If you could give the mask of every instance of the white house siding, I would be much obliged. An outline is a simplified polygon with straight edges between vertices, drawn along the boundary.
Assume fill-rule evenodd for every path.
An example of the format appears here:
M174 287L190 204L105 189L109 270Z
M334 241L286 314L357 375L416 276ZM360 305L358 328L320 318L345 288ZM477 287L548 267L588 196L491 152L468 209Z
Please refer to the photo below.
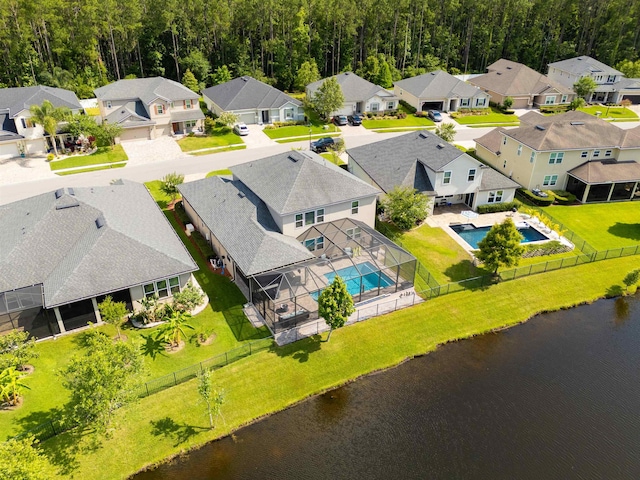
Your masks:
M0 160L4 160L15 157L20 156L19 151L17 146L17 142L4 142L0 143Z
M475 196L475 205L471 206L475 209L481 205L489 204L488 200L490 191L479 191ZM515 191L514 187L509 189L502 189L503 192L502 200L495 203L501 203L510 202L514 201ZM495 192L501 189L491 190Z
M451 195L458 196L474 192L480 187L481 173L481 164L472 158L465 155L462 155L445 166L436 174L435 183L432 182L439 197ZM475 180L471 182L467 181L469 170L473 168L477 169L476 170ZM444 172L452 171L450 184L443 184ZM448 201L452 203L459 203L464 201L464 198L454 198Z

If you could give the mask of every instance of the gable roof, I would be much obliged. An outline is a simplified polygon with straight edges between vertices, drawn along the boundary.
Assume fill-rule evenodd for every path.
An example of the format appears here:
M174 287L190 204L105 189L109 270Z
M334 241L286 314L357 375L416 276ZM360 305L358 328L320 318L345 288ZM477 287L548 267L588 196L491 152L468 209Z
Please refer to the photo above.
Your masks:
M589 56L581 56L563 60L549 64L550 69L551 67L576 75L600 73L604 75L623 75L621 72Z
M392 190L396 185L411 186L425 192L432 192L434 189L424 169L428 169L434 172L442 171L443 167L460 157L467 157L474 162L479 163L457 148L444 141L434 134L426 130L413 132L355 148L349 149L347 154L386 192Z
M123 125L123 127L129 127L147 125L153 125L157 122L150 120L148 111L140 100L128 102L121 107L115 110L105 117L105 121L109 123L118 123Z
M477 86L500 94L509 96L538 95L547 92L556 91L563 94L573 94L572 90L523 64L504 59L500 59L487 67L488 73L470 79L469 83Z
M288 103L298 106L303 105L300 101L289 96L277 89L269 85L255 79L249 76L242 76L219 85L212 86L203 91L202 94L211 100L224 111L228 111L260 108L264 109L271 108L280 108Z
M41 85L39 86L4 88L0 89L0 110L8 109L9 118L14 118L18 113L24 110L28 110L31 105L41 105L45 100L49 100L55 107L65 107L74 110L83 110L79 102L75 93L69 90Z
M623 161L605 160L593 161L586 162L568 171L569 174L589 184L593 184L613 182L633 182L640 181L640 164L633 160Z
M43 284L44 306L52 307L104 294L180 274L195 271L198 267L144 186L136 183L121 181L106 187L62 189L0 206L0 288L0 292L38 284Z
M537 151L546 151L555 150L617 147L628 148L640 148L640 129L629 132L599 118L579 111L571 111L566 113L549 116L544 116L534 112L529 112L520 117L521 127L504 130L504 134L528 146Z
M149 78L127 79L119 80L113 83L98 88L94 90L97 98L102 101L129 100L141 100L145 105L149 105L155 100L160 98L168 102L190 99L199 100L199 95L178 82L161 77L151 77Z
M474 86L464 82L458 79L446 72L441 70L438 70L428 73L398 81L393 84L419 98L450 98L454 97L461 98L468 98L473 97L479 94L485 94L481 90Z
M210 177L201 180L185 183L178 187L183 197L196 212L212 233L224 247L233 260L245 275L249 276L315 257L293 237L289 237L280 233L265 203L245 185L241 181L225 179L221 177Z
M519 184L489 166L484 167L481 180L480 191L486 191L502 189L519 188Z
M301 151L291 151L231 167L234 177L238 179L256 194L263 202L280 215L299 212L379 194L378 190L313 152Z
M345 102L352 102L365 101L376 95L386 98L395 99L394 94L380 86L374 84L352 72L344 72L332 77L327 77L336 79L342 90ZM307 85L306 89L309 95L313 95L327 79L325 78Z

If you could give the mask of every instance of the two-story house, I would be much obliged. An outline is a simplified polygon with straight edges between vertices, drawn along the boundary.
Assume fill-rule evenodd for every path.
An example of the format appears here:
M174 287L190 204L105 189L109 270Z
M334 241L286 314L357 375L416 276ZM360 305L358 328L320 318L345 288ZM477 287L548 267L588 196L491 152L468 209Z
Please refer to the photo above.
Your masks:
M355 113L375 113L387 111L392 111L397 109L399 100L392 92L384 88L366 80L352 72L346 72L338 74L334 77L341 88L344 98L343 106L330 114L332 115L351 115ZM307 86L306 91L307 98L312 99L316 92L326 79L322 79Z
M394 92L397 97L411 105L419 111L425 111L431 109L446 111L456 111L462 108L476 109L489 107L489 94L472 85L457 78L442 70L437 70L428 73L394 82Z
M618 104L626 98L636 104L640 103L640 79L625 79L623 73L589 56L580 56L548 64L548 77L570 88L582 77L590 76L598 86L587 101Z
M344 279L353 298L358 301L412 286L415 268L415 258L374 230L375 222L377 189L312 152L291 151L232 167L232 178L212 177L180 185L184 206L195 227L211 245L228 273L250 301L258 308L272 330L277 331L317 317L317 301L319 293L338 275Z
M539 107L545 105L555 105L568 104L576 97L571 87L566 86L520 63L504 59L500 59L487 67L487 73L468 79L469 83L482 89L490 95L492 102L503 105L505 98L510 97L513 101L512 108L522 108Z
M572 111L560 115L544 116L532 111L520 117L521 126L513 129L498 128L476 140L476 152L481 159L528 189L551 190L566 190L575 194L580 202L593 202L640 199L640 163L640 127L624 130L611 123L579 111Z
M160 77L120 80L96 89L95 92L103 121L121 125L123 129L118 141L141 139L149 139L176 134L184 134L203 130L204 115L199 106L199 95L177 82Z
M453 204L466 204L474 210L480 205L512 201L518 185L507 177L488 167L427 130L414 132L347 150L349 158L348 167L350 172L386 193L398 186L410 186L427 195L430 199L430 213L434 212L432 207Z
M302 102L293 98L272 86L248 76L243 76L218 85L213 86L203 90L203 99L209 110L217 115L227 112L236 114L240 122L247 124L268 124L274 122L292 122L304 120L305 116Z
M0 160L31 154L41 154L53 147L52 141L44 131L42 126L34 123L31 119L30 106L35 105L41 105L46 99L55 107L66 107L73 113L81 112L82 108L74 92L63 89L45 86L26 87L6 88L0 89Z

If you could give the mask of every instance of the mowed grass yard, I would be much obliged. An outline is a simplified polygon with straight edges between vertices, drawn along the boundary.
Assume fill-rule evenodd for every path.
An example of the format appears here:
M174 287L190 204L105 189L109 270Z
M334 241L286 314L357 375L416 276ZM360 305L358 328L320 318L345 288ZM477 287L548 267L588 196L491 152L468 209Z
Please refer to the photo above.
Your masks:
M619 106L614 106L608 107L606 106L597 105L580 108L578 110L589 114L595 116L600 112L599 116L602 118L611 119L638 120L638 115L633 111L625 107Z
M118 144L113 147L99 147L95 153L88 155L76 155L60 160L54 160L49 163L51 171L55 171L63 169L76 168L94 165L122 162L126 162L128 158L121 145Z
M244 143L241 137L237 135L227 128L215 128L212 134L208 135L187 136L177 142L183 152L189 152L197 150L241 144Z
M553 206L544 208L543 210L580 236L593 247L598 250L604 250L636 245L640 244L640 202L606 203L569 206Z
M464 125L493 124L506 125L504 124L513 125L519 125L519 118L514 114L508 115L503 113L492 107L488 108L490 113L486 115L469 115L453 119L458 123Z
M265 128L263 131L268 137L274 140L292 137L307 137L310 135L328 134L338 132L340 132L340 129L331 123L325 125L321 124L314 124L310 126L302 125L295 125L273 128Z
M408 114L404 119L390 119L380 118L364 119L362 123L363 126L368 129L394 128L405 127L431 127L435 125L433 121L426 117L418 117L412 114Z
M249 357L216 371L213 377L216 384L225 389L224 422L220 420L214 430L209 429L204 406L197 394L195 381L191 381L149 397L116 413L116 429L111 437L92 444L91 440L71 431L42 443L42 451L51 458L60 471L59 478L88 478L99 480L124 478L142 468L235 431L253 420L281 410L311 396L377 370L394 366L409 358L435 350L440 344L523 322L540 311L551 311L594 300L605 295L616 285L621 286L624 274L632 268L640 268L640 256L599 262L502 283L482 290L467 290L437 298L419 305L334 331L330 342L321 342L326 336L310 338Z

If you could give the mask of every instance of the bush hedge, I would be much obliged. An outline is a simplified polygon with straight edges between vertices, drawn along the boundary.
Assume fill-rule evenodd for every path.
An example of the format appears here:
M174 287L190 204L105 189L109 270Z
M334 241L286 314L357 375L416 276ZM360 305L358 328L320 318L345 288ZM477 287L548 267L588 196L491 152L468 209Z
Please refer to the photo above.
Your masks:
M561 190L556 190L552 192L555 199L556 203L563 205L570 205L576 202L576 196L569 192Z
M175 204L174 209L176 215L181 222L185 225L188 223L192 223L186 212L184 208L184 205L182 201L180 201Z
M520 204L515 202L500 202L502 203L497 203L481 205L477 207L478 214L502 212L513 210L515 207L516 211L519 208Z
M523 245L525 250L522 257L525 258L558 254L568 252L573 249L557 240L553 240L551 241L542 243L528 244Z
M191 233L191 237L195 242L199 249L202 253L205 259L211 257L215 255L215 253L207 240L198 231L194 231Z
M417 112L417 109L403 100L400 100L399 102L409 113L414 114Z
M552 192L545 192L549 196L545 197L541 197L526 189L519 189L518 192L522 195L529 201L534 204L540 206L550 206L554 202L555 198Z
M540 112L543 113L562 113L568 111L569 107L568 105L558 105L554 106L540 106Z

